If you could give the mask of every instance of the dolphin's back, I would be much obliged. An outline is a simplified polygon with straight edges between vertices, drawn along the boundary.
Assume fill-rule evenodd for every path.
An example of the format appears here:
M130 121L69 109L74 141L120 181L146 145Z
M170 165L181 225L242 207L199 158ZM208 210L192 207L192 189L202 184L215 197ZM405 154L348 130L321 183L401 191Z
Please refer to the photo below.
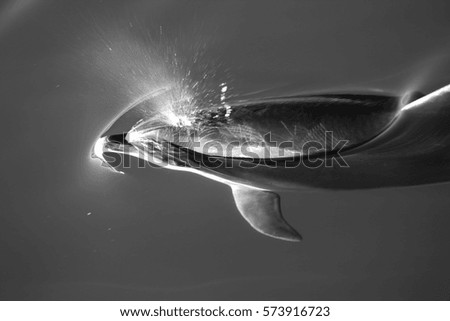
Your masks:
M308 96L285 100L281 100L247 104L234 107L231 114L233 126L249 126L261 133L270 132L274 138L285 140L293 139L300 143L304 143L310 140L322 141L324 131L332 131L337 139L347 139L353 144L366 140L376 135L391 122L398 110L399 102L398 97L367 95L329 95L325 96Z
M368 141L345 150L339 155L334 154L306 155L299 157L267 160L257 158L249 160L243 158L221 157L212 158L205 155L196 155L196 160L201 159L203 170L212 172L235 182L271 190L284 189L316 188L339 189L355 189L418 185L450 181L450 85L408 104L395 113L395 102L385 103L391 99L381 98L375 98L370 106L376 111L376 105L380 104L378 108L395 116L393 121L383 123L384 117L375 117L381 131ZM361 113L361 123L365 122L364 118L371 115L373 112ZM336 117L346 120L346 117L336 112ZM353 107L347 110L357 112L359 108ZM359 122L350 116L349 121ZM255 116L255 123L259 116ZM220 162L224 166L217 166Z
M401 100L397 97L385 95L311 95L305 96L270 99L232 104L230 113L213 112L204 114L199 125L199 132L200 142L205 136L207 141L212 141L220 146L212 152L203 147L205 143L193 149L198 152L215 156L249 158L280 158L296 155L303 155L306 149L327 149L336 142L342 140L347 141L346 148L359 145L371 139L383 131L393 120L401 107ZM241 148L228 148L230 144L237 142Z

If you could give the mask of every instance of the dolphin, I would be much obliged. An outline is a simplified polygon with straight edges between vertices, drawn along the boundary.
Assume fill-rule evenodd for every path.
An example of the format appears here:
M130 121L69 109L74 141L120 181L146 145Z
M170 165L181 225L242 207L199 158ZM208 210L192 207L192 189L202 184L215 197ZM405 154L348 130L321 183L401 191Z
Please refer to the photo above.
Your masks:
M153 165L173 170L188 171L231 186L237 209L248 223L257 231L271 237L288 241L301 241L301 235L284 220L281 210L279 191L288 190L323 189L344 190L410 186L446 182L450 180L450 84L429 94L409 93L402 96L376 93L360 94L317 94L283 97L274 97L250 101L221 102L216 105L202 106L189 96L175 88L164 88L138 101L116 118L97 140L93 148L93 155L112 168L118 167L121 154L132 156Z

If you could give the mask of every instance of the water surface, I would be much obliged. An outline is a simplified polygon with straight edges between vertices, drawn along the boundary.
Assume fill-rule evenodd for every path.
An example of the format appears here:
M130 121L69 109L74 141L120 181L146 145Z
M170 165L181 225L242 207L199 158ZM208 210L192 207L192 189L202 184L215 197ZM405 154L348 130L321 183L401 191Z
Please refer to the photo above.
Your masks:
M449 6L446 1L379 1L375 3L322 1L287 2L283 5L269 1L195 1L8 1L0 7L0 55L0 116L4 149L0 157L2 166L2 201L0 207L0 299L268 299L272 300L363 299L449 299L449 184L413 188L344 192L331 191L283 194L283 210L287 219L301 231L305 241L299 244L280 242L260 235L247 226L237 211L228 187L191 174L153 169L132 171L127 175L112 174L89 156L92 144L104 128L125 108L150 91L157 89L184 75L188 86L198 83L213 96L221 83L227 82L230 95L250 98L347 89L357 91L368 89L400 93L412 89L428 92L450 83L450 64L447 58L450 47Z

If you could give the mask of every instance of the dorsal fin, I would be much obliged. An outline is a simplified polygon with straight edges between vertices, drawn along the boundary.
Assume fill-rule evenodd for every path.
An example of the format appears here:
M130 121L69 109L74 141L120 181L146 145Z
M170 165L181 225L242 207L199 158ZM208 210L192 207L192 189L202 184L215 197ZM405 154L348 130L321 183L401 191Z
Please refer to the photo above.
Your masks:
M302 238L299 233L286 222L283 217L281 212L279 195L274 192L256 189L239 185L231 185L237 208L242 215L253 228L259 232L268 236L279 239L289 241L300 241Z

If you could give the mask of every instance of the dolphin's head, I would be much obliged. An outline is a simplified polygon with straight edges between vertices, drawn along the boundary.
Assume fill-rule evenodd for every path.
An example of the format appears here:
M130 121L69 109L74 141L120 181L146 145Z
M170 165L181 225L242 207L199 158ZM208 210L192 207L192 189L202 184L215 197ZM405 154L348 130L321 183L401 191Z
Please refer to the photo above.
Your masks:
M137 101L118 116L103 132L92 147L92 157L98 158L112 168L117 167L122 160L109 154L120 154L132 156L158 166L178 167L184 164L179 158L180 154L178 147L180 141L188 141L188 135L195 132L194 119L195 110L193 102L175 90L162 89Z
M124 154L139 158L160 166L176 166L187 165L179 159L183 149L213 156L237 156L228 154L234 152L229 148L233 143L245 141L261 141L259 133L254 133L250 127L246 126L232 127L230 120L231 108L227 103L201 100L201 102L184 89L176 86L159 90L142 98L127 108L103 131L93 148L93 156L115 167L105 156L106 153Z

